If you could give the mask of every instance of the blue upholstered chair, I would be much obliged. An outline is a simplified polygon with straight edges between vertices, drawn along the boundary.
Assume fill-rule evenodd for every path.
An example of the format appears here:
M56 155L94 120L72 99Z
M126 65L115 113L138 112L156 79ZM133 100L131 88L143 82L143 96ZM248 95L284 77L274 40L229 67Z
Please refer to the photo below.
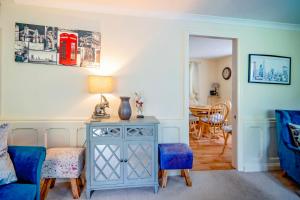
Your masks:
M192 151L187 144L179 143L171 143L167 144L160 144L158 145L159 155L159 168L160 166L159 174L159 178L163 179L160 181L162 188L166 187L167 183L167 175L168 171L166 170L181 170L181 176L185 177L186 185L188 186L192 186L192 182L189 175L189 170L192 169L193 163L193 155Z
M280 161L280 165L283 171L297 182L300 183L300 149L294 146L289 130L288 123L291 123L300 124L300 111L280 110L276 110L276 119L277 137L278 153Z
M9 184L0 186L0 200L40 200L40 184L41 170L43 162L45 158L46 153L46 149L43 147L35 147L13 146L8 146L8 152L13 163L18 181L14 183Z

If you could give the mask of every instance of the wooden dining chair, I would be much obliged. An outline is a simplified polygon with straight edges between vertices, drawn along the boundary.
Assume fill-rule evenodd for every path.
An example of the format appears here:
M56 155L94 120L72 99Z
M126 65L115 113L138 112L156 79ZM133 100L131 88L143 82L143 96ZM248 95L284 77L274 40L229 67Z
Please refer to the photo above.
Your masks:
M191 136L192 137L196 139L198 139L198 128L199 118L191 114L189 116L189 132Z
M232 126L229 122L228 117L232 107L232 104L230 100L228 100L224 103L227 105L228 109L228 115L226 120L225 118L225 121L222 127L222 132L224 140L224 143L223 148L221 154L222 155L225 151L225 149L227 145L229 136L232 135Z
M219 103L214 105L210 108L208 115L205 117L200 118L199 122L200 128L199 126L200 137L201 137L203 132L207 132L210 134L209 138L211 139L215 137L217 132L223 130L221 129L224 124L224 123L227 118L229 110L227 105L224 103Z
M222 150L221 155L224 154L228 141L229 136L232 135L232 125L226 124L225 123L222 127L222 131L224 139L224 144Z

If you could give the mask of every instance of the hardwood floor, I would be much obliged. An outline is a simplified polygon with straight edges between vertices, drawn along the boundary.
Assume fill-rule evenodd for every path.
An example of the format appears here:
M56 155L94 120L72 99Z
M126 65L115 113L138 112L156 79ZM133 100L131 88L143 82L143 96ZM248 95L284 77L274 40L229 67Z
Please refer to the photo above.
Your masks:
M205 138L202 138L199 140L194 139L190 134L190 147L192 148L194 156L193 170L195 171L204 170L228 170L233 169L231 162L232 158L231 157L232 152L231 137L228 139L228 143L226 148L223 154L221 154L223 147L224 142L223 137L219 137L219 139L214 139L210 140Z

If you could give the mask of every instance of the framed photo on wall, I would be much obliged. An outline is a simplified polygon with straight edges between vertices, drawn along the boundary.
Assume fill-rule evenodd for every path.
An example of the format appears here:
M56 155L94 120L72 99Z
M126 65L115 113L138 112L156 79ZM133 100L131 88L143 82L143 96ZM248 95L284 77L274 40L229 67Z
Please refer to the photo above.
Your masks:
M251 83L256 83L275 84L279 84L290 85L291 83L291 57L276 56L272 55L254 54L249 54L249 61L248 82Z

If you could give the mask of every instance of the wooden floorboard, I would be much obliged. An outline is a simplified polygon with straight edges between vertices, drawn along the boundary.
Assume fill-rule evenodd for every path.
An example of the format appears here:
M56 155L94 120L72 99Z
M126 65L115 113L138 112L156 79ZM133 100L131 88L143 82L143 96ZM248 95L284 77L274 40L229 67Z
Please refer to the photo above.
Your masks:
M223 147L224 142L223 137L219 137L219 139L214 139L210 140L206 138L202 138L199 140L194 139L191 135L190 137L190 145L193 151L194 157L193 170L197 171L202 170L228 170L233 169L233 168L231 164L232 159L231 155L232 153L231 136L228 140L228 143L226 148L223 154L221 154Z

